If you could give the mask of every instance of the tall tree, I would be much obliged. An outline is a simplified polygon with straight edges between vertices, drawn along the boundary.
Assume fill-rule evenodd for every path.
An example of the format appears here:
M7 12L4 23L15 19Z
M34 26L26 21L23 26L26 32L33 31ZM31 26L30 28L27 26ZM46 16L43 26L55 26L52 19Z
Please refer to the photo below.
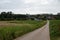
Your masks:
M6 16L6 12L1 12L1 20L5 20Z
M7 12L7 18L8 20L12 20L13 18L13 12L9 11L11 12Z

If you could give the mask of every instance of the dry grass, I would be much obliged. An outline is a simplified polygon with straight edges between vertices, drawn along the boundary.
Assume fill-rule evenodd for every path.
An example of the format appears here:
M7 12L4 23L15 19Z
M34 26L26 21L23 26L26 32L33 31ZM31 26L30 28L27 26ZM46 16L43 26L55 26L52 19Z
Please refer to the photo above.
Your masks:
M9 26L7 27L12 26L31 26L33 24L29 24L27 23L28 24L23 23L25 24L21 23L17 24L18 23L11 23L7 21L0 21L0 27L4 27Z
M47 21L34 21L30 20L27 20L23 21L0 21L0 40L13 40L15 38L23 35L34 30L43 26L46 22Z

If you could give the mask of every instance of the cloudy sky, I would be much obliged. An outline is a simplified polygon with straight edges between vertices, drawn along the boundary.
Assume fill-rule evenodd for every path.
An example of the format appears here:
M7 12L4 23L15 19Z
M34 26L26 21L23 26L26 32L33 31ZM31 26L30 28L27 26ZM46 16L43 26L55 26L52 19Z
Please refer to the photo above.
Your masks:
M35 14L46 13L50 13L57 14L55 13L60 12L60 0L0 0L0 12L5 11L11 11L17 14L21 13L22 14L27 14L25 13L31 14Z

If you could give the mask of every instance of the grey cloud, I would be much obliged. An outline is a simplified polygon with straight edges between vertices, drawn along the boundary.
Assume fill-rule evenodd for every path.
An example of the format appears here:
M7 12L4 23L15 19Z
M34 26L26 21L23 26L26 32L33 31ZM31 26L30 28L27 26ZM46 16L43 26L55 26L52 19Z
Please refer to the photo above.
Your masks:
M22 0L7 0L9 1L6 0L6 2L11 1L11 3L3 3L3 0L0 5L0 9L14 9L17 8L15 9L19 8L17 9L24 7L24 2L23 4Z
M59 12L60 10L60 0L52 0L54 1L49 4L43 5L39 3L29 3L25 4L24 1L25 0L0 0L0 10L6 10L4 9L15 11L12 9L19 10L19 8L21 13L21 10L26 11L25 9L27 9L28 12L28 10L32 12L37 12L35 11L39 12L37 11L42 12Z

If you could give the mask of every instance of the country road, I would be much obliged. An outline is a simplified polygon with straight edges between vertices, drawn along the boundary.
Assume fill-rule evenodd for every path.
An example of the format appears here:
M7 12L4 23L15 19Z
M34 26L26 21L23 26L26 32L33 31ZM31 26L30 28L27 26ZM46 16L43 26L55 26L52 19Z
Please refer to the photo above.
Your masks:
M26 34L21 37L14 39L17 40L50 40L49 29L49 21L47 21L47 24L43 26L43 27L31 32Z

